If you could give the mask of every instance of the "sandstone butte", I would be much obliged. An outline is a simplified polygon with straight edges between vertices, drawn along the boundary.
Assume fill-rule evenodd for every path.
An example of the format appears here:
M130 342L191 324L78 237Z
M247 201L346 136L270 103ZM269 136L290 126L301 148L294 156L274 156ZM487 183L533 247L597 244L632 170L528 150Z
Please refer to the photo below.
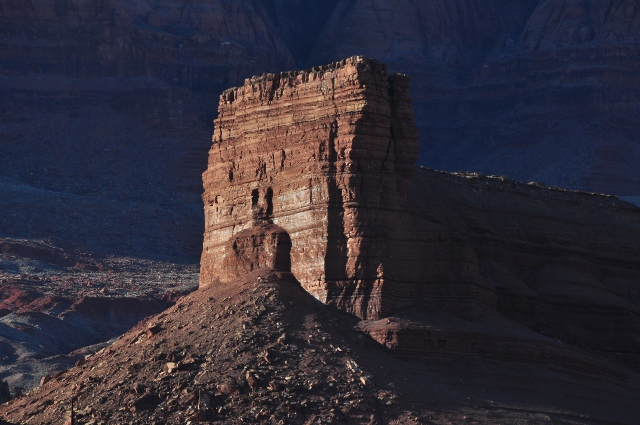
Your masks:
M613 196L564 190L474 174L449 174L413 167L419 151L409 92L409 77L389 74L384 64L357 56L304 72L286 72L247 79L242 87L229 89L221 95L207 170L203 173L205 214L204 246L201 261L200 287L224 284L258 268L291 271L304 288L318 300L364 319L360 326L374 338L403 356L417 358L428 353L473 352L505 357L523 357L535 362L551 361L582 370L593 369L585 359L578 361L557 345L557 340L640 371L640 209ZM502 328L517 324L526 333L515 338ZM426 317L434 313L439 317L438 327Z
M524 423L637 423L640 393L640 209L613 196L565 190L472 173L446 173L414 167L418 149L407 75L389 75L384 64L358 56L307 71L257 76L222 94L204 181L205 228L199 290L179 301L177 305L137 326L112 345L0 408L0 416L14 423L58 423L67 418L72 397L82 423L177 423L206 421L216 423L360 423L365 424ZM331 308L313 300L301 287Z
M232 280L243 270L248 249L238 249L237 232L258 228L263 230L253 240L264 239L264 253L257 253L249 268L270 266L278 244L291 244L291 270L307 291L325 303L335 304L363 318L378 318L418 294L424 285L413 285L414 263L404 254L418 248L411 240L407 198L413 166L418 154L417 133L408 96L409 79L401 74L389 78L385 66L377 62L356 57L308 72L296 72L265 76L247 80L245 86L225 91L222 95L207 170L204 174L205 238L201 266L201 286Z

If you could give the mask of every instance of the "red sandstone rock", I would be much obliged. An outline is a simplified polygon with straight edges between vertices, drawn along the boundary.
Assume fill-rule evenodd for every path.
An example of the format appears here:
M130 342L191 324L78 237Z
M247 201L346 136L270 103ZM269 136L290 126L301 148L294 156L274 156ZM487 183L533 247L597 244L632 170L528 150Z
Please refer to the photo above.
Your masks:
M536 348L537 332L638 369L640 359L640 313L637 286L640 279L639 241L640 217L636 208L612 197L527 185L501 178L485 178L475 174L455 176L422 169L414 176L410 190L411 163L416 157L416 136L405 76L388 77L383 66L374 61L356 57L308 72L264 76L247 80L243 87L226 91L222 96L207 171L203 174L206 227L200 279L201 287L228 282L249 271L273 266L278 243L276 233L264 232L264 222L279 226L277 235L287 234L291 241L291 272L313 296L365 319L377 320L410 306L427 311L443 311L481 326L486 317L496 311L520 323L522 336L514 346ZM479 336L504 342L484 345L490 355L507 355L511 343L494 335L489 325ZM443 352L467 353L466 343L455 343ZM552 357L562 364L560 349L547 356L542 348L538 355ZM423 344L413 333L400 344ZM392 337L371 333L382 343Z
M291 261L290 257L291 241L287 232L277 226L270 224L262 224L240 232L231 239L225 248L227 253L222 266L224 271L220 275L229 276L236 279L257 270L275 270L286 272L291 272Z
M228 90L222 96L207 170L204 174L205 238L201 267L201 286L207 286L217 279L225 283L235 277L233 270L224 267L233 251L227 248L238 232L264 220L274 223L288 232L291 239L291 270L307 290L325 302L337 303L361 316L378 316L381 312L381 295L389 267L389 245L398 217L407 217L406 198L413 164L417 156L417 137L408 98L408 77L400 75L389 77L385 67L377 62L356 57L310 71L268 75L246 81L244 87Z

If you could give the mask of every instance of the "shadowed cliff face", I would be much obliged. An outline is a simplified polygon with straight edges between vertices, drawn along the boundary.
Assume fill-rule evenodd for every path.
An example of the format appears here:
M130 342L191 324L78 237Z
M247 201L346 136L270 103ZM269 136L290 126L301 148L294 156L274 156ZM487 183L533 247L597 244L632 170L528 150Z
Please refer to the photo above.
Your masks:
M308 65L312 50L318 41L320 35L339 2L338 0L254 0L261 5L268 14L282 40L288 48L300 68Z
M421 147L419 163L438 169L476 171L574 188L634 196L640 194L638 127L637 52L638 20L635 2L606 0L562 2L534 0L505 1L467 0L419 2L415 1L313 0L173 1L103 1L6 0L0 6L0 169L10 193L22 184L45 192L47 200L58 193L98 197L114 202L138 200L168 212L160 222L150 214L138 214L132 204L119 209L134 218L129 228L140 229L140 220L160 230L166 242L153 245L196 261L202 224L199 208L199 174L203 172L218 93L252 75L310 66L358 53L376 58L413 77L411 91ZM27 220L14 219L5 204L0 222L0 236L42 238L52 234L36 225L37 207ZM105 243L91 240L90 225L77 223L83 237L61 230L53 241L102 247ZM53 216L70 217L70 208L59 198L51 201ZM11 208L22 208L33 204L33 198L12 201ZM189 228L186 234L170 228L173 222ZM80 217L89 215L73 198ZM138 246L140 252L150 252L149 247Z
M77 300L89 297L107 305L112 298L142 298L159 295L180 281L176 297L192 289L197 279L197 264L202 244L201 172L205 169L217 94L225 88L267 68L293 68L293 60L265 15L248 1L188 1L82 0L66 1L52 0L16 1L0 1L0 239L8 248L0 251L0 284L6 289L38 294L39 299L19 310L2 302L4 345L21 354L17 357L0 352L0 376L14 387L31 388L43 375L67 368L83 355L69 351L111 338L157 310L126 304L121 310L137 312L124 320L119 313L91 316L73 313L63 321L57 316ZM58 265L24 247L45 246L69 255L71 264ZM36 303L63 298L64 307L46 308ZM101 266L87 270L78 257L92 258Z
M110 0L104 2L39 0L22 2L12 1L5 2L0 10L0 31L4 38L0 48L3 74L22 74L29 72L44 74L63 74L78 78L109 76L123 78L138 75L151 76L201 92L220 92L229 84L265 68L292 66L291 57L283 43L275 38L269 22L264 20L249 1L228 2L195 0L184 3L170 0L153 2L141 0L132 1Z
M438 66L465 67L474 66L494 44L498 35L519 31L537 1L528 0L508 1L466 0L447 1L443 0L426 2L386 0L382 1L344 0L339 2L315 47L312 56L315 61L321 62L350 55L357 51L388 63L411 64L430 67Z
M7 72L63 73L75 76L111 76L150 75L201 93L216 93L250 75L293 68L293 60L303 67L360 54L388 62L392 70L410 73L414 81L412 96L416 105L422 147L421 162L425 165L449 170L466 169L577 188L631 195L638 193L638 184L631 171L639 154L635 135L637 94L633 88L638 30L637 7L633 1L564 2L532 0L493 2L478 0L419 2L335 0L331 2L270 0L238 2L123 2L115 0L98 4L87 2L5 2L2 7L3 69ZM208 127L211 116L203 114Z
M412 93L421 143L420 164L451 171L471 170L489 174L502 174L522 180L535 180L558 186L625 195L640 193L640 182L633 170L640 159L640 147L636 133L639 95L634 83L638 75L638 7L635 1L521 1L503 2L473 1L345 1L338 3L311 55L310 62L321 63L356 53L376 58L389 64L390 70L404 72L412 76Z
M199 175L204 169L217 93L251 75L362 53L389 62L392 70L410 73L422 145L421 163L440 168L477 170L572 187L633 195L638 193L636 4L631 1L554 2L540 1L267 1L74 1L5 1L0 8L0 237L50 238L54 245L82 245L99 254L170 258L174 262L195 262L202 232ZM298 135L296 149L270 145L256 115L246 115L241 122L261 136L249 140L243 132L237 134L249 152L243 154L241 143L228 143L219 158L230 164L214 171L216 179L240 185L218 199L220 186L210 179L207 207L225 218L228 229L268 218L270 208L284 231L259 229L222 241L237 253L226 262L248 272L258 266L288 269L277 248L291 244L291 271L300 275L300 259L322 260L318 268L340 283L323 289L326 302L368 318L360 328L398 355L408 359L479 358L494 365L496 360L561 369L565 382L586 379L599 388L570 410L554 401L543 412L601 410L596 419L610 419L610 404L601 385L627 388L616 419L632 417L637 401L637 375L616 362L638 370L638 212L613 198L545 190L508 180L418 172L408 204L397 202L398 220L387 208L397 193L405 197L415 149L402 160L400 121L409 118L408 80L380 78L373 85L346 78L337 99L333 78L321 81L327 67L304 74L315 82L308 99L331 97L326 121L315 128L319 103L283 105L296 114L313 116L303 124L290 120L268 136L278 143ZM266 98L248 82L236 93L254 99L267 125L274 124L272 109L263 108L286 89L265 78ZM314 201L328 204L327 231L319 227L323 214L287 222L283 210ZM295 173L297 193L292 195L290 179L271 186L251 186L275 170ZM370 109L361 118L338 113L336 101L361 101ZM0 264L13 283L22 266L19 251ZM147 367L149 383L159 375L153 348L135 364ZM337 249L318 251L303 241L321 241L325 235L335 236ZM352 96L348 85L376 91L375 103ZM208 303L226 291L214 284L198 302L210 313ZM208 324L198 323L199 335L213 337L209 329L220 325L212 317ZM191 377L154 388L168 395ZM23 283L56 286L58 280L37 276ZM550 383L536 390L545 396L557 380L546 371ZM125 390L126 406L137 407L131 390ZM295 87L301 74L280 74ZM304 167L315 167L315 180L305 178ZM455 388L451 397L458 403L466 389ZM141 279L162 287L167 280L151 281L149 272ZM415 127L411 126L403 136L415 142ZM130 359L118 356L108 371ZM214 266L202 273L214 283ZM120 284L133 292L141 290L130 282ZM398 106L392 98L396 89L402 92ZM509 384L522 390L522 377ZM356 137L355 149L347 149L350 137ZM15 415L23 415L25 404L17 405ZM360 205L357 196L364 193L367 205ZM316 151L309 139L322 140ZM67 374L64 388L74 388ZM217 389L214 376L207 391ZM520 392L521 404L532 400ZM494 402L483 395L490 411ZM278 324L271 339L283 331ZM138 339L137 329L126 341Z
M568 1L552 0L546 0L540 2L527 23L522 35L522 40L524 47L527 51L541 51L583 45L617 46L633 44L637 44L640 39L640 6L634 1L620 1L598 0L593 1L577 0Z
M47 238L60 245L89 247L96 253L152 257L165 256L195 262L199 251L202 217L199 205L200 175L204 171L216 96L223 89L265 69L294 67L293 59L261 9L257 10L250 1L232 2L219 1L159 2L110 0L102 1L4 1L0 7L0 163L0 192L7 194L1 201L0 237ZM114 221L105 209L118 211L121 219ZM42 215L36 206L46 202L48 214ZM150 245L144 241L153 235L161 239ZM107 209L88 206L108 203Z

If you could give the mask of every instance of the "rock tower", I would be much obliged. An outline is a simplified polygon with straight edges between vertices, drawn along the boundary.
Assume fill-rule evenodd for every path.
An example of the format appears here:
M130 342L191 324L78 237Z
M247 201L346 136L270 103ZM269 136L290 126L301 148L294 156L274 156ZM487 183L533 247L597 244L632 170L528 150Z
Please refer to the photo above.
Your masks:
M321 301L336 304L362 317L378 317L384 308L381 295L401 266L402 258L393 258L398 222L408 219L407 198L413 167L419 148L411 103L408 97L409 79L406 75L389 75L386 66L376 61L358 56L307 71L265 75L245 80L244 86L227 90L221 95L207 170L204 174L205 232L201 268L200 287L237 278L238 270L245 272L264 267L289 269L309 292ZM278 246L290 251L290 259L277 258Z

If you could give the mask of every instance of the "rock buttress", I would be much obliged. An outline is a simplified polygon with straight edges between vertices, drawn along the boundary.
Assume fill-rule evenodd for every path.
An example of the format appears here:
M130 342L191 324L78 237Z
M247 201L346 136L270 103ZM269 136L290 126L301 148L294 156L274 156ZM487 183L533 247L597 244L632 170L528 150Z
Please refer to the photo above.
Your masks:
M407 195L414 163L418 154L417 134L408 93L409 79L403 75L388 76L386 65L356 56L342 61L308 71L266 75L246 80L244 86L225 91L221 97L207 170L204 174L205 229L200 285L204 287L216 281L227 282L235 278L235 272L223 266L233 252L227 248L234 235L262 223L272 223L287 231L291 239L291 271L309 292L324 302L337 305L361 317L378 317L384 309L381 294L394 272L393 241L398 224L408 220Z

